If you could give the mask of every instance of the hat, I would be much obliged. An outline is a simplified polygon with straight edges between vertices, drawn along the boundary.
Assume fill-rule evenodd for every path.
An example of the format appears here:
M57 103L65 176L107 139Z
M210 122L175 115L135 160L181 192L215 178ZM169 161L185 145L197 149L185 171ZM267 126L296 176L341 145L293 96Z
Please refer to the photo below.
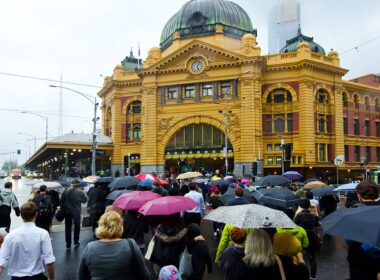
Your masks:
M181 278L180 274L178 270L175 266L171 265L169 265L161 268L159 275L158 280L181 280Z
M273 245L274 253L278 255L283 256L292 257L297 255L301 250L301 244L299 240L294 236L292 234L285 232L281 232L283 233L276 233L273 238Z
M42 192L46 192L47 190L47 186L46 185L42 185L39 187L39 191Z
M299 202L299 206L304 209L309 209L311 205L310 204L310 200L308 199L303 199Z
M187 235L189 239L192 239L196 237L197 236L201 235L200 227L195 223L191 223L193 224L188 225L187 229L188 229Z
M230 232L230 237L233 242L237 244L243 244L245 242L247 235L247 231L244 229L242 229L237 227L233 227Z

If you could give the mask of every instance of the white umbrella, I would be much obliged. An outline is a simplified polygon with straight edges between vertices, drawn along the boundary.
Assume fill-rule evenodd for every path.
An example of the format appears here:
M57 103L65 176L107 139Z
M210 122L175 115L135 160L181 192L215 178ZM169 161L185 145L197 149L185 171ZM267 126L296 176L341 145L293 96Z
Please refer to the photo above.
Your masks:
M285 228L295 228L296 224L282 211L272 209L264 206L253 204L246 204L248 205L226 206L222 206L212 211L207 215L203 218L217 222L228 224L241 228L278 228L276 227Z
M40 182L35 184L34 184L32 188L32 190L36 191L37 189L38 191L41 185L46 185L47 189L50 190L57 190L63 187L62 186L60 183L56 182Z
M199 177L204 176L201 173L197 172L185 172L187 173L183 173L179 175L176 179L186 179Z
M347 183L349 184L345 184L341 185L333 190L336 192L339 191L353 191L355 190L357 185L359 184L357 183Z

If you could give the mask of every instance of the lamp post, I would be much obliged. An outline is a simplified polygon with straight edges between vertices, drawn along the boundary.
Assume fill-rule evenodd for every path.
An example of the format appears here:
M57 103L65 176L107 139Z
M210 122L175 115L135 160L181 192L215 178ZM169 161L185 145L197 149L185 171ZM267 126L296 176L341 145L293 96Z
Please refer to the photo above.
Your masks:
M285 141L282 137L281 139L281 143L282 155L281 159L282 158L281 162L282 170L282 176L284 173L284 168L285 170L284 163L284 149Z
M36 143L37 137L34 135L29 134L20 132L16 133L20 135L25 135L31 137L32 137L32 138L34 141L34 152L36 152Z
M96 132L97 114L97 110L98 104L96 99L97 98L80 92L70 88L54 85L49 85L49 87L63 89L71 91L80 95L86 99L94 105L94 115L93 122L92 143L92 155L91 172L92 176L96 176L96 139L97 135Z
M27 114L31 114L39 117L45 120L45 140L47 143L48 139L48 117L46 116L40 115L40 114L28 111L23 111L20 113Z

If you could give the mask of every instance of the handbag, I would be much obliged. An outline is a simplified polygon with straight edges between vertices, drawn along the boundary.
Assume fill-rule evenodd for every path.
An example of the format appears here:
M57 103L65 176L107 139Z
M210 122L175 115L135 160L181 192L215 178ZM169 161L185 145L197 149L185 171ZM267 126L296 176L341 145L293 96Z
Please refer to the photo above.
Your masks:
M65 212L63 208L65 200L65 194L66 190L65 190L62 195L61 199L60 208L56 211L55 216L55 217L58 222L62 222L65 218Z
M82 227L91 227L92 225L91 220L89 216L85 216L87 217L83 217L82 223Z
M146 260L150 260L155 246L155 235L154 235L149 243L147 250L145 254L145 258Z
M133 280L134 279L138 279L136 273L137 264L136 259L135 253L131 239L127 239L127 242L131 251L132 256L131 265L131 275L129 279Z
M192 275L193 273L192 260L192 256L188 251L187 247L185 245L185 248L183 252L182 252L180 256L179 267L179 272L182 278L183 277L188 277Z
M280 258L276 255L275 256L276 260L279 267L280 272L281 276L281 278L282 280L286 280L286 278L282 262Z

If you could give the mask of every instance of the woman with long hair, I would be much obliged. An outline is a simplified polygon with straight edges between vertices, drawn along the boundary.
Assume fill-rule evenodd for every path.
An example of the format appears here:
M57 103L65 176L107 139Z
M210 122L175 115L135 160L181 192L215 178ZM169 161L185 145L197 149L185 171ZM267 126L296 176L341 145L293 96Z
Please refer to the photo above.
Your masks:
M78 276L78 280L103 279L111 279L115 280L128 279L149 279L150 276L143 257L139 248L133 239L126 240L121 238L123 231L123 221L120 215L112 210L102 215L99 221L99 226L96 231L96 235L99 240L88 243L82 254L79 267Z

